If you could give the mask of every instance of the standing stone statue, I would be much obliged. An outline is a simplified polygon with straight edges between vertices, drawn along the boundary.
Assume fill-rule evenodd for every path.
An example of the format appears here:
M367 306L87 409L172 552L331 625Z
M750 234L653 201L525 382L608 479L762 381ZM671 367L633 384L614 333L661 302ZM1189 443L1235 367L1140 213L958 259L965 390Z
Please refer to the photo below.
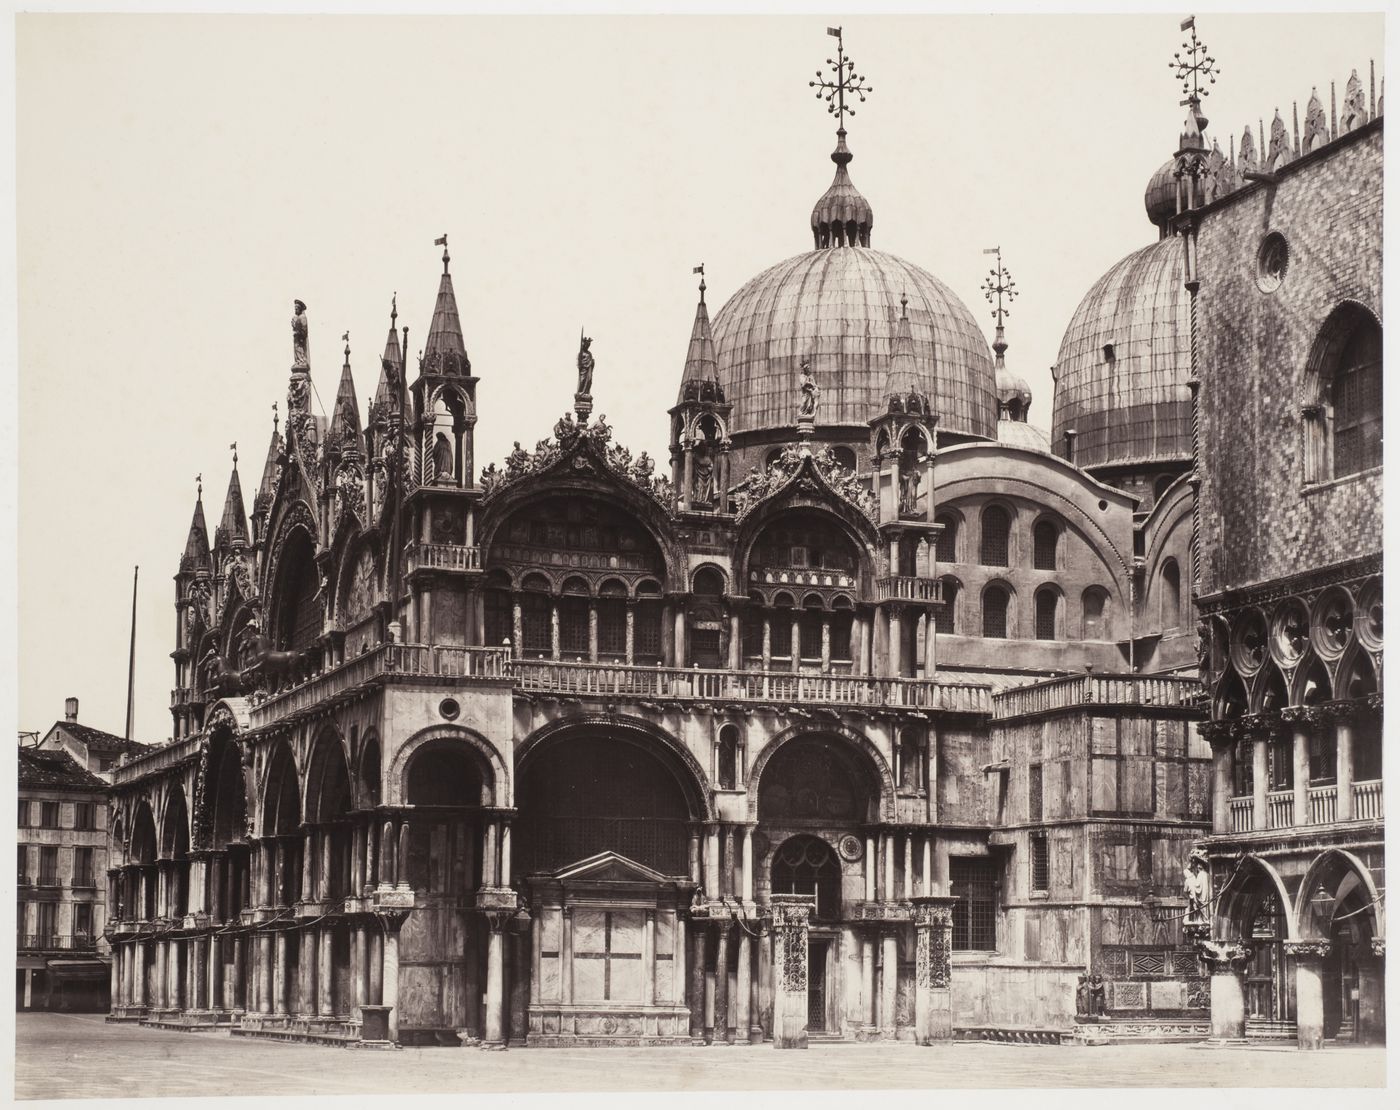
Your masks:
M1184 891L1187 904L1184 925L1205 924L1208 920L1207 913L1210 901L1208 861L1204 851L1198 848L1191 851L1184 874Z
M798 417L800 422L814 422L819 398L819 391L811 374L809 359L804 358L800 365L800 395Z
M707 453L697 453L695 461L695 469L693 478L692 501L701 504L709 504L714 500L716 494L713 462Z
M291 322L293 337L294 358L293 363L293 370L309 370L309 332L305 303L298 298L294 303L294 316Z
M591 390L595 361L590 349L592 339L586 336L581 336L581 343L577 358L578 377L577 394L582 397L591 397Z

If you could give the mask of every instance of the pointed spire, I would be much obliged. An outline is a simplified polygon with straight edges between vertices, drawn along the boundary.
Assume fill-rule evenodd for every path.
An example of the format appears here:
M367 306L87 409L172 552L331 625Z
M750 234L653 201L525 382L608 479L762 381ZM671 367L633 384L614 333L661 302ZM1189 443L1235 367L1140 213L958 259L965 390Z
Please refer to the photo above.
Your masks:
M381 368L375 393L369 410L372 423L377 414L393 411L398 402L395 375L401 371L403 360L396 323L397 317L396 292L391 302L390 326L381 358Z
M342 450L358 449L360 442L361 425L349 356L348 331L346 336L345 359L331 421L330 438L339 443Z
M220 547L236 541L246 543L249 538L247 521L237 464L237 452L236 443L230 446L233 453L233 465L220 524L215 533L215 546Z
M902 292L900 300L900 317L896 325L890 360L882 390L885 410L889 413L911 413L931 415L931 406L924 376L920 374L916 363L911 326L908 314L908 296Z
M447 236L443 235L436 243L443 246L443 273L441 277L434 312L425 346L420 359L420 372L426 374L449 375L470 375L471 369L464 342L449 265L451 260L447 248Z
M688 347L678 401L699 400L724 402L724 394L718 380L717 358L705 298L706 287L703 263L692 271L700 274L699 297Z
M279 460L283 445L277 422L277 406L274 402L274 425L257 494L254 501L254 516L267 513L275 496L279 472Z
M210 550L206 525L202 502L202 475L197 480L197 498L180 567L181 572L189 572L208 571L211 566Z

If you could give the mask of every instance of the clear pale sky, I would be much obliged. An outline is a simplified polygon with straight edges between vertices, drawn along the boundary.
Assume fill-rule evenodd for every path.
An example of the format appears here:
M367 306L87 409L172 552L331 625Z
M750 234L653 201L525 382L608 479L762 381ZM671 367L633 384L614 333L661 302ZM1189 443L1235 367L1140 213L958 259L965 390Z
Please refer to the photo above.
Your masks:
M46 729L77 694L83 722L120 733L124 724L132 565L140 564L135 738L168 737L174 583L201 471L211 537L224 501L234 440L248 508L257 489L276 401L285 409L292 299L307 301L314 381L323 407L333 403L346 328L362 408L375 383L393 292L415 353L426 336L440 265L434 238L449 231L457 296L479 389L478 464L543 437L571 402L579 327L595 337L595 406L629 447L665 458L667 408L674 400L696 298L692 266L705 262L712 310L760 269L811 247L808 213L832 177L833 122L806 84L836 45L824 28L844 22L847 49L875 91L848 124L853 180L875 208L874 245L925 267L957 291L991 339L983 249L999 244L1021 294L1008 321L1009 361L1034 387L1031 421L1049 427L1052 363L1075 304L1112 262L1156 237L1141 204L1148 176L1174 152L1183 112L1168 62L1181 43L1181 11L1138 16L712 17L275 17L19 15L17 25L19 728ZM1220 142L1308 99L1384 60L1382 16L1201 14L1198 29L1222 69L1204 109Z

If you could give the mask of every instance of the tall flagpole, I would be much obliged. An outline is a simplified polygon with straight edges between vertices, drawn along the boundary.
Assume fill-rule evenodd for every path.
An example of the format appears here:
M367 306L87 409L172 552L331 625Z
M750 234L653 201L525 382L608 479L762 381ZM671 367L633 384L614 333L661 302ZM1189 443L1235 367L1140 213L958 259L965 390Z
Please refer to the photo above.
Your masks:
M134 567L131 627L129 657L128 688L128 696L125 727L125 739L132 740L134 705L134 678L137 604L137 586L139 578L139 565Z

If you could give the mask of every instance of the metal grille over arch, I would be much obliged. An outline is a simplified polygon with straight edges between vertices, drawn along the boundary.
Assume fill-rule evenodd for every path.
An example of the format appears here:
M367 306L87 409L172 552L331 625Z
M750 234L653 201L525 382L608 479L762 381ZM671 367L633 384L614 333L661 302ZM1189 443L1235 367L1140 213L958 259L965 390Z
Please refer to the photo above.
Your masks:
M841 867L835 853L825 839L809 835L798 835L786 839L773 853L771 867L771 893L814 895L816 900L812 916L815 921L838 921L841 915Z
M762 823L836 825L860 824L879 819L883 787L889 783L887 770L874 764L867 754L841 736L820 731L793 737L777 748L778 740L762 753L753 773L757 788L757 817Z
M666 875L687 876L690 826L708 816L699 766L677 758L673 745L656 743L643 730L615 722L603 721L559 728L528 743L518 762L517 818L519 873L551 871L609 850Z

